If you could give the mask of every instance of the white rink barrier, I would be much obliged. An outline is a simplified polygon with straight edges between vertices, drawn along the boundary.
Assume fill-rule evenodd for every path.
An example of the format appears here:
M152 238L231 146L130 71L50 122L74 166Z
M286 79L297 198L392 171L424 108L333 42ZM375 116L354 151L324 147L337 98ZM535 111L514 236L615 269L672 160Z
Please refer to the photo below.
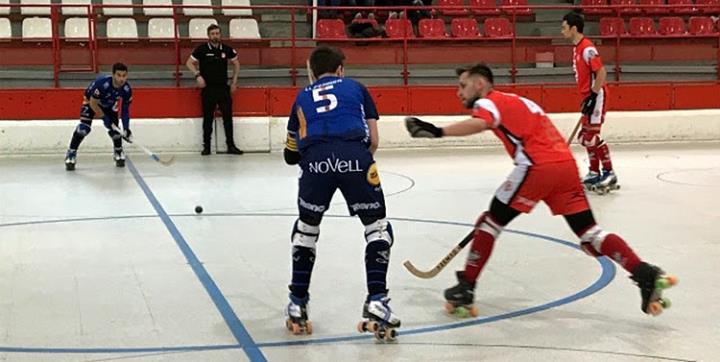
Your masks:
M610 144L627 143L720 140L720 109L706 110L621 112L609 112L603 131L603 136ZM0 125L0 155L56 153L65 151L78 120L26 121L1 120ZM201 150L202 120L198 118L170 119L135 119L131 121L131 128L136 139L150 149L160 152L196 152ZM239 148L253 152L281 151L285 142L287 117L234 117L235 141ZM435 146L496 146L500 143L490 132L466 138L445 138L438 140L411 139L404 128L403 116L382 116L379 125L381 148L401 148ZM81 146L81 152L111 152L111 143L101 120L95 120L91 131ZM550 114L550 117L565 137L571 132L579 117L579 113ZM213 149L217 139L218 150L225 151L225 140L222 121L217 119L213 136ZM424 120L441 125L466 118L462 116L419 116Z

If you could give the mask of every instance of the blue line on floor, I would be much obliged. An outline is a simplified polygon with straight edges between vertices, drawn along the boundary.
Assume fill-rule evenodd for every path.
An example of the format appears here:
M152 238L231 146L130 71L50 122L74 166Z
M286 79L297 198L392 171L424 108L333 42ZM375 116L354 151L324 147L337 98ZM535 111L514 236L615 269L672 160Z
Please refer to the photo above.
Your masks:
M526 315L546 310L570 303L589 296L601 290L613 280L616 272L615 265L608 259L603 257L596 259L602 268L602 272L599 278L591 285L572 295L540 305L498 315L445 324L401 330L399 335L412 335L429 333L484 324ZM103 348L25 347L0 347L0 352L39 353L100 353L104 354L117 353L183 352L235 349L243 348L243 345L207 345L203 346ZM303 339L256 343L256 348L282 347L286 346L320 344L354 341L370 340L375 337L366 334L359 335ZM43 220L0 224L0 228L26 225L49 224L55 224L65 222L77 222L155 217L151 215L139 215L135 216L122 216L75 218L60 220ZM207 213L201 217L297 217L294 213L281 214L275 213ZM512 233L542 239L580 250L577 244L568 241L539 234L517 230L505 229L504 232ZM473 224L449 221L407 218L387 218L391 220L433 224L473 227ZM172 217L199 217L194 214L173 214ZM336 215L325 215L326 218L347 218L350 216ZM170 221L169 217L160 206L162 213L158 212L161 218L163 214ZM401 339L398 343L403 344Z
M128 159L127 165L129 170L168 230L185 257L193 271L205 289L228 326L233 335L251 361L267 361L259 348L233 310L229 303L220 290L171 219L165 211L140 174L131 160Z

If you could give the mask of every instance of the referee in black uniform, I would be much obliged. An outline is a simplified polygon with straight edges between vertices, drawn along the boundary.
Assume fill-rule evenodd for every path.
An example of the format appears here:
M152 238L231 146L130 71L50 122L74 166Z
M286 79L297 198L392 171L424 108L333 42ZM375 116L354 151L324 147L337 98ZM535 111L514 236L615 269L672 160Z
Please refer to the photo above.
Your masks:
M237 52L229 46L221 43L221 31L218 25L212 24L207 29L208 43L198 46L187 60L186 65L196 78L198 87L202 89L203 127L203 146L202 155L211 155L210 144L213 126L214 112L217 104L222 114L227 146L227 153L239 155L244 153L235 146L233 138L232 107L232 100L231 93L237 89L237 80L240 67ZM232 83L228 87L227 70L228 59L233 65Z

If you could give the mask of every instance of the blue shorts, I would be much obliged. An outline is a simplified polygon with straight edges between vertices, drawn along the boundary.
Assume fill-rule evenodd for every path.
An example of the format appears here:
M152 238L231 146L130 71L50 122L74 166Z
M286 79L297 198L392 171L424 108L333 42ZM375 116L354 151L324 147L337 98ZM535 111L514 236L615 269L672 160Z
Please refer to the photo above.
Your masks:
M108 130L112 129L111 125L114 124L117 126L119 126L118 116L117 111L115 111L110 108L106 108L100 107L104 114L103 119L103 124ZM80 117L81 122L91 125L95 115L94 111L89 104L83 104L81 108Z
M301 171L299 182L298 207L300 215L315 218L320 218L328 210L331 199L336 190L340 189L346 201L350 215L357 215L361 217L369 217L384 218L386 214L385 201L376 164L371 153L362 142L334 142L315 144L302 151L302 155L299 164Z

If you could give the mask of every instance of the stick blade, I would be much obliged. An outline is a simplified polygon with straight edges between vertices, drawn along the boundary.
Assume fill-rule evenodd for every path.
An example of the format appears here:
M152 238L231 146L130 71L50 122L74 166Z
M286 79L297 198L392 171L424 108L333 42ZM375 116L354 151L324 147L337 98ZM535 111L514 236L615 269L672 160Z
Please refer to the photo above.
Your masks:
M168 155L159 157L159 161L162 165L167 166L168 166L172 165L175 161L175 157L171 155L167 156Z
M412 274L417 277L424 279L429 279L435 277L439 272L441 268L440 269L436 268L434 268L429 271L422 271L418 269L408 260L406 260L403 264L406 269Z

